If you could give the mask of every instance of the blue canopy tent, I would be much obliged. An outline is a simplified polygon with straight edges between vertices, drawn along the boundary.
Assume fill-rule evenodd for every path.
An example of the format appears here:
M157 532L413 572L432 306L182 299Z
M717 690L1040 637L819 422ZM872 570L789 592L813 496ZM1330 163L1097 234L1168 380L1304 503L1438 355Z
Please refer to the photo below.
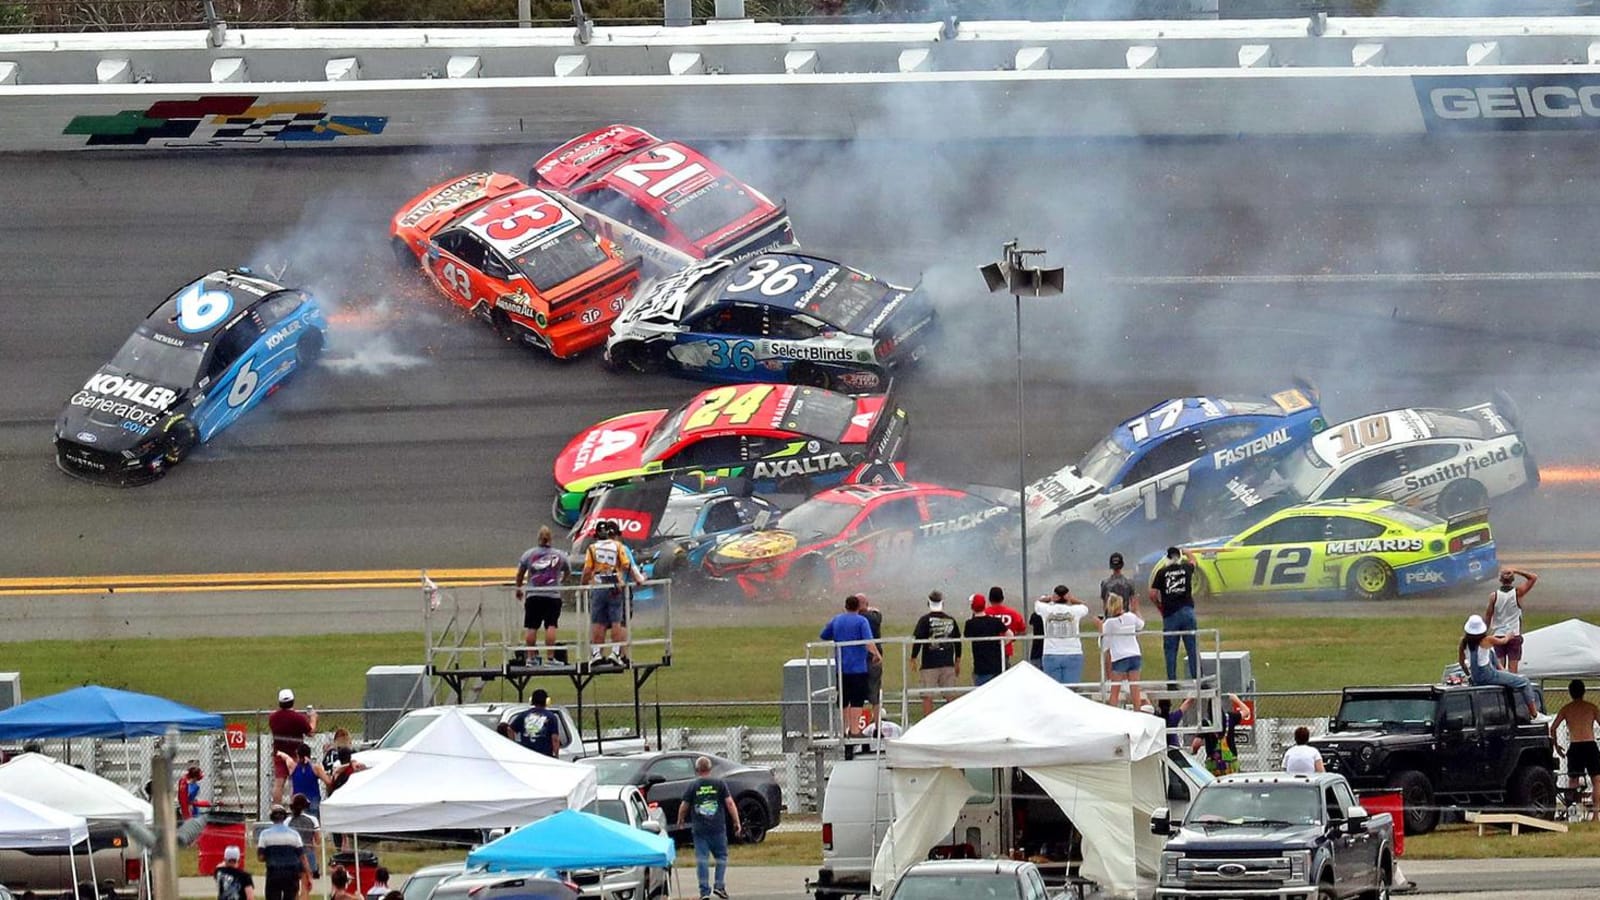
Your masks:
M604 817L576 810L566 810L524 826L471 852L466 860L469 868L484 867L492 871L548 868L560 871L585 868L640 866L669 867L675 859L675 845L671 838L632 827Z
M164 735L171 726L183 731L219 730L224 726L222 717L160 697L91 685L36 699L0 712L0 741L51 738L129 738Z

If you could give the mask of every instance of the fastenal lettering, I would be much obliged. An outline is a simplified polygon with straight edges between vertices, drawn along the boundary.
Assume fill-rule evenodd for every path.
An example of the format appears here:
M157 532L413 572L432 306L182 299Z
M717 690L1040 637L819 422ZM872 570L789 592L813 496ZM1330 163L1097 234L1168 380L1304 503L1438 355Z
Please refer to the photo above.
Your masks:
M1237 446L1217 451L1213 454L1213 466L1220 468L1236 464L1265 453L1290 441L1288 428L1280 428L1268 434Z
M817 456L787 459L756 461L753 476L758 479L790 477L800 475L818 474L845 467L849 464L841 452L833 452Z
M1368 539L1333 541L1327 542L1325 552L1329 555L1347 555L1363 553L1421 551L1424 545L1423 538L1376 538Z

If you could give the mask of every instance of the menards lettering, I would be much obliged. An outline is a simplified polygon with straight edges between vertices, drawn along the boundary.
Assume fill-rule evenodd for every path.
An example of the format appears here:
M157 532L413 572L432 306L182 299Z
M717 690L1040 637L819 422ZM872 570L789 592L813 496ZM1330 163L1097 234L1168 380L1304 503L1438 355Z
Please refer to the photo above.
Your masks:
M1506 462L1512 458L1508 448L1502 447L1495 450L1443 464L1428 472L1406 476L1403 482L1406 490L1414 491L1427 487L1444 484L1468 476L1477 471L1489 468L1498 463Z
M399 221L402 226L413 226L436 213L447 210L482 196L484 187L489 177L487 173L475 173L464 177L434 193L431 197L414 207Z
M1422 551L1425 542L1420 538L1375 538L1369 539L1334 541L1327 542L1325 552L1329 555L1344 555L1379 552L1391 552Z
M85 385L84 390L104 395L122 398L158 410L165 409L177 397L177 392L168 388L156 387L136 379L110 374L101 373L91 377Z
M1213 465L1218 468L1234 465L1269 451L1286 443L1290 440L1288 428L1280 428L1268 434L1237 446L1217 451L1213 454Z
M767 478L777 478L817 474L847 467L848 463L841 452L832 452L826 454L800 458L756 461L754 469L754 477L758 479Z
M1005 508L997 506L977 513L968 514L949 520L924 524L919 527L923 535L929 537L937 537L970 530L1005 512Z

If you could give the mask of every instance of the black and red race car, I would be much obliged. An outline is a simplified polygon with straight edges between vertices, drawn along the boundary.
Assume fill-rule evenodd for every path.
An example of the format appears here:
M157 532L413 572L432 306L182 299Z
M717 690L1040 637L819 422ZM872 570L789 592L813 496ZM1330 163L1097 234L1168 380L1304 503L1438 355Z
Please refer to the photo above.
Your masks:
M397 258L404 267L418 266L451 302L493 325L502 336L543 349L558 357L567 358L604 342L612 322L638 283L638 260L625 261L613 243L599 238L559 201L509 175L480 172L432 187L407 202L391 220L391 238Z
M581 215L587 228L618 242L629 255L640 255L655 273L673 272L696 261L714 257L740 259L776 248L796 245L785 208L738 179L694 149L680 143L663 140L638 127L618 124L573 139L536 161L528 181L560 197Z
M776 527L733 537L717 544L708 555L703 569L709 578L735 583L747 597L765 599L806 599L830 594L839 583L859 586L915 573L926 578L939 572L971 571L975 564L996 562L1015 547L1020 507L1016 491L974 486L962 489L927 483L852 483L823 491L781 516Z

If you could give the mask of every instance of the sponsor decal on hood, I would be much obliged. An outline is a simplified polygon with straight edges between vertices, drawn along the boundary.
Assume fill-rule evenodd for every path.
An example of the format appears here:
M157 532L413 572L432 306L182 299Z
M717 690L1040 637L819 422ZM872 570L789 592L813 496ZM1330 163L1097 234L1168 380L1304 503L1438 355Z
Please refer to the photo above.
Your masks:
M744 561L752 561L780 556L795 550L798 542L794 534L777 530L749 534L730 541L717 548L717 554L729 560Z
M1097 482L1078 475L1074 467L1069 466L1028 486L1026 496L1026 507L1029 515L1035 516L1048 514L1079 499L1092 495L1104 487Z

